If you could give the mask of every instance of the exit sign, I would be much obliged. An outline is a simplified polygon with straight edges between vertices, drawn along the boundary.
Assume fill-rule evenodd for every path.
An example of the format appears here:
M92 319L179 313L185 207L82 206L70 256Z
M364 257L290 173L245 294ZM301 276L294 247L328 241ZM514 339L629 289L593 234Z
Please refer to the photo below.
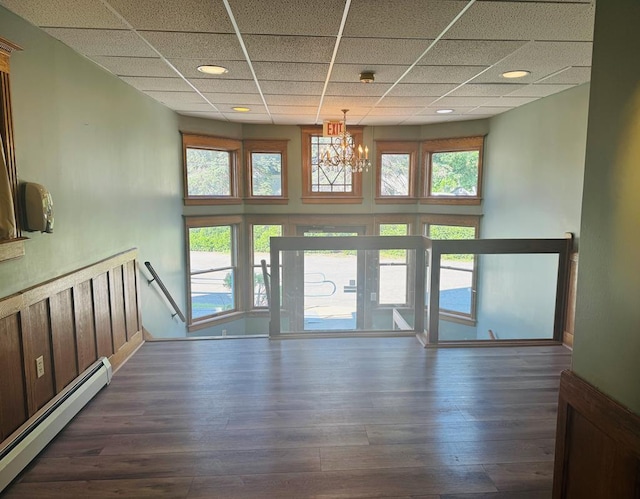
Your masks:
M323 121L323 136L328 137L339 136L343 134L344 128L344 123L341 121Z

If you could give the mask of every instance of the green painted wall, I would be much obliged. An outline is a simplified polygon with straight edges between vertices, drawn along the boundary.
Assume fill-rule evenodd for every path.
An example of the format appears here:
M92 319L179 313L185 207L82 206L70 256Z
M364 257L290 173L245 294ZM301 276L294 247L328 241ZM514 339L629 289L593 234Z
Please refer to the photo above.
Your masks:
M534 102L491 118L484 159L484 196L481 234L482 238L562 238L567 231L579 235L587 123L589 85L583 85ZM490 328L500 338L548 338L552 337L555 300L555 282L557 270L557 258L541 255L483 256L480 263L478 290L478 338L486 339Z
M41 183L49 189L54 200L55 229L53 234L27 233L26 255L21 259L0 263L0 298L25 288L77 269L133 247L139 248L139 260L152 262L181 306L185 307L184 247L181 215L182 201L180 173L181 150L176 114L147 97L5 9L0 8L0 35L20 45L24 50L12 55L12 85L17 163L20 180ZM151 332L169 335L184 335L184 327L170 319L170 314L153 287L145 285L141 286L144 324Z
M583 201L582 208L581 249L578 282L573 368L576 373L636 413L640 414L640 147L640 66L637 61L640 50L640 34L638 27L640 4L627 0L609 0L597 3Z

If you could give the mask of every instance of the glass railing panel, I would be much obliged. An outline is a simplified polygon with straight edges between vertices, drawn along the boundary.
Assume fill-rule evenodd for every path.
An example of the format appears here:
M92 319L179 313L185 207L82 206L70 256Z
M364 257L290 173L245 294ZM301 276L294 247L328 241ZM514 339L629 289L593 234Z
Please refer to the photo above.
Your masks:
M468 277L473 274L462 270L447 269L447 255L443 255L441 277L439 335L439 341L485 340L489 341L543 339L553 339L556 299L558 264L558 254L500 254L496 255L478 255L475 279Z

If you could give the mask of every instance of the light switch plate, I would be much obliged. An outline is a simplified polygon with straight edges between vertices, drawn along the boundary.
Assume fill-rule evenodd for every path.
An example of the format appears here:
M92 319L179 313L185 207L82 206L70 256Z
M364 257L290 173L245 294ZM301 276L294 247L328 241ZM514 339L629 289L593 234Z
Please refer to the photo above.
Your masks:
M43 356L41 356L36 359L36 363L37 377L40 378L45 375L44 360Z

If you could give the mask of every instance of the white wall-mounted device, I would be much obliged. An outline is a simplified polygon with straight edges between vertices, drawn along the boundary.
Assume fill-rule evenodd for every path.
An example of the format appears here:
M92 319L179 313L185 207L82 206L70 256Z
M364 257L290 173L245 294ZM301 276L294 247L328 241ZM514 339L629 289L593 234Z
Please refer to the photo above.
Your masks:
M54 218L52 197L46 188L39 184L35 183L26 183L24 193L27 231L37 231L53 233Z

